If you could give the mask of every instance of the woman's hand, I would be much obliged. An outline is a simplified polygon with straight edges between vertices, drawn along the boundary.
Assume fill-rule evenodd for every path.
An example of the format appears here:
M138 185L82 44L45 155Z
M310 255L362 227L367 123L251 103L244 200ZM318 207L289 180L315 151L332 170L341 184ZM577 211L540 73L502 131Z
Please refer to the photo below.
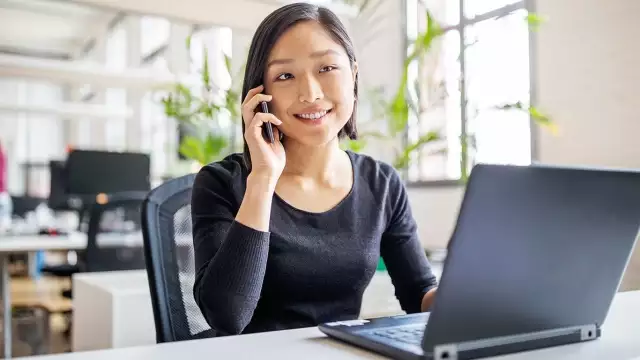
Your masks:
M262 179L275 185L284 168L286 160L284 148L280 140L280 136L278 128L273 126L274 137L275 141L271 144L266 141L262 134L262 130L263 124L268 122L274 125L279 125L283 123L272 114L268 113L256 112L255 110L261 101L270 101L272 96L260 93L265 88L261 85L250 90L244 100L242 106L242 114L245 125L245 138L250 152L251 164L251 177Z
M425 293L421 302L421 311L424 312L429 312L435 298L435 293L436 295L437 288L434 288Z

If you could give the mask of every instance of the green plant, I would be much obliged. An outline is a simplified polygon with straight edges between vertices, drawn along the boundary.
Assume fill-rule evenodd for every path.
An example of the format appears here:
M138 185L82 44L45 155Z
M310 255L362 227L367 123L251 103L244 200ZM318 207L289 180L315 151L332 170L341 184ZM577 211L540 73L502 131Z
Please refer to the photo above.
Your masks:
M412 157L426 146L433 146L433 153L445 152L444 140L445 136L438 130L429 131L415 139L407 141L407 130L410 117L420 118L430 110L422 105L419 100L422 89L419 83L409 85L409 69L413 63L421 61L427 56L434 46L436 41L444 34L443 28L437 22L428 10L426 14L426 29L418 35L411 45L411 51L404 63L401 81L391 99L382 98L380 91L370 91L368 95L373 107L372 115L376 120L369 122L385 121L384 131L365 131L360 134L358 140L347 140L343 142L343 147L354 151L362 151L372 139L381 141L390 147L394 155L393 166L399 170L405 170L411 163ZM521 102L499 105L494 108L504 111L520 111L527 112L531 119L538 125L556 131L556 127L552 120L540 110ZM461 151L460 161L461 181L466 182L470 168L469 164L470 158L469 154L475 147L475 137L472 133L459 138ZM531 31L536 31L543 21L541 17L530 12L525 18ZM426 89L441 102L446 96L443 83L437 83L434 89ZM359 4L361 14L371 1L353 0L347 2L353 5ZM409 94L411 85L414 95Z
M203 66L199 76L199 83L192 86L182 83L173 84L169 87L167 95L162 98L162 102L166 116L175 119L186 133L179 145L179 152L184 156L197 162L202 165L218 160L237 148L233 135L240 111L240 93L236 88L234 79L238 77L232 76L232 86L228 89L222 89L213 82L210 75L208 50L204 46L203 53ZM232 75L231 58L224 54L226 69ZM190 37L186 40L186 45L189 50L191 46ZM231 119L231 124L225 124L222 119Z

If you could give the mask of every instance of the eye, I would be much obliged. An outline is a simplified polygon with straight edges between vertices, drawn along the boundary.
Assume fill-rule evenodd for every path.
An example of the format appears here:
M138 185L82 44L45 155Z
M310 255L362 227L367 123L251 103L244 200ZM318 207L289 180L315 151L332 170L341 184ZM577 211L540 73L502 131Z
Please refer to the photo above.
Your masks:
M331 71L337 69L337 67L336 66L328 65L330 66L325 66L321 68L320 72L326 72Z
M293 75L289 73L284 73L277 76L276 80L285 80L289 79L293 77Z

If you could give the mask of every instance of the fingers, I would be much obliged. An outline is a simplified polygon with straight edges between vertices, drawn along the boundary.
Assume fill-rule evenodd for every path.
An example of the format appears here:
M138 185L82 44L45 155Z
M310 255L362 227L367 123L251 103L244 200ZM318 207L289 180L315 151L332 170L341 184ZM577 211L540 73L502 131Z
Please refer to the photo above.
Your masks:
M242 107L242 113L245 124L249 124L252 120L255 112L255 110L259 103L263 101L267 102L272 99L271 95L263 94L261 92L265 86L261 85L257 87L250 90L247 94L243 102Z
M264 87L263 85L259 85L259 86L249 90L242 104L243 105L249 100L256 94L262 91L263 91Z
M252 112L253 112L255 108L259 105L259 103L264 101L267 102L271 101L272 97L273 96L265 94L257 93L259 94L255 94L252 98L247 101L243 107L244 107L247 112L251 111Z
M264 123L268 122L273 124L277 126L282 124L282 121L280 120L274 115L270 113L256 113L251 122L248 128L261 128Z

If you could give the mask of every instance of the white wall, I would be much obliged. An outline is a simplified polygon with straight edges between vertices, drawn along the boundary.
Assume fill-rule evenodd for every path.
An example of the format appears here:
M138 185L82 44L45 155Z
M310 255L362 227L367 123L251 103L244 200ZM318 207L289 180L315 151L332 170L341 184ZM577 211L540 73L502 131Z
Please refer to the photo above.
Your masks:
M539 158L541 162L560 164L602 165L629 168L640 168L640 121L638 107L638 85L640 81L640 53L635 36L640 32L640 23L636 20L640 10L640 2L627 0L537 0L537 12L550 18L537 35L537 63L538 102L543 109L553 115L561 130L561 136L554 137L542 132L539 139ZM640 246L637 246L623 283L623 289L640 289Z

